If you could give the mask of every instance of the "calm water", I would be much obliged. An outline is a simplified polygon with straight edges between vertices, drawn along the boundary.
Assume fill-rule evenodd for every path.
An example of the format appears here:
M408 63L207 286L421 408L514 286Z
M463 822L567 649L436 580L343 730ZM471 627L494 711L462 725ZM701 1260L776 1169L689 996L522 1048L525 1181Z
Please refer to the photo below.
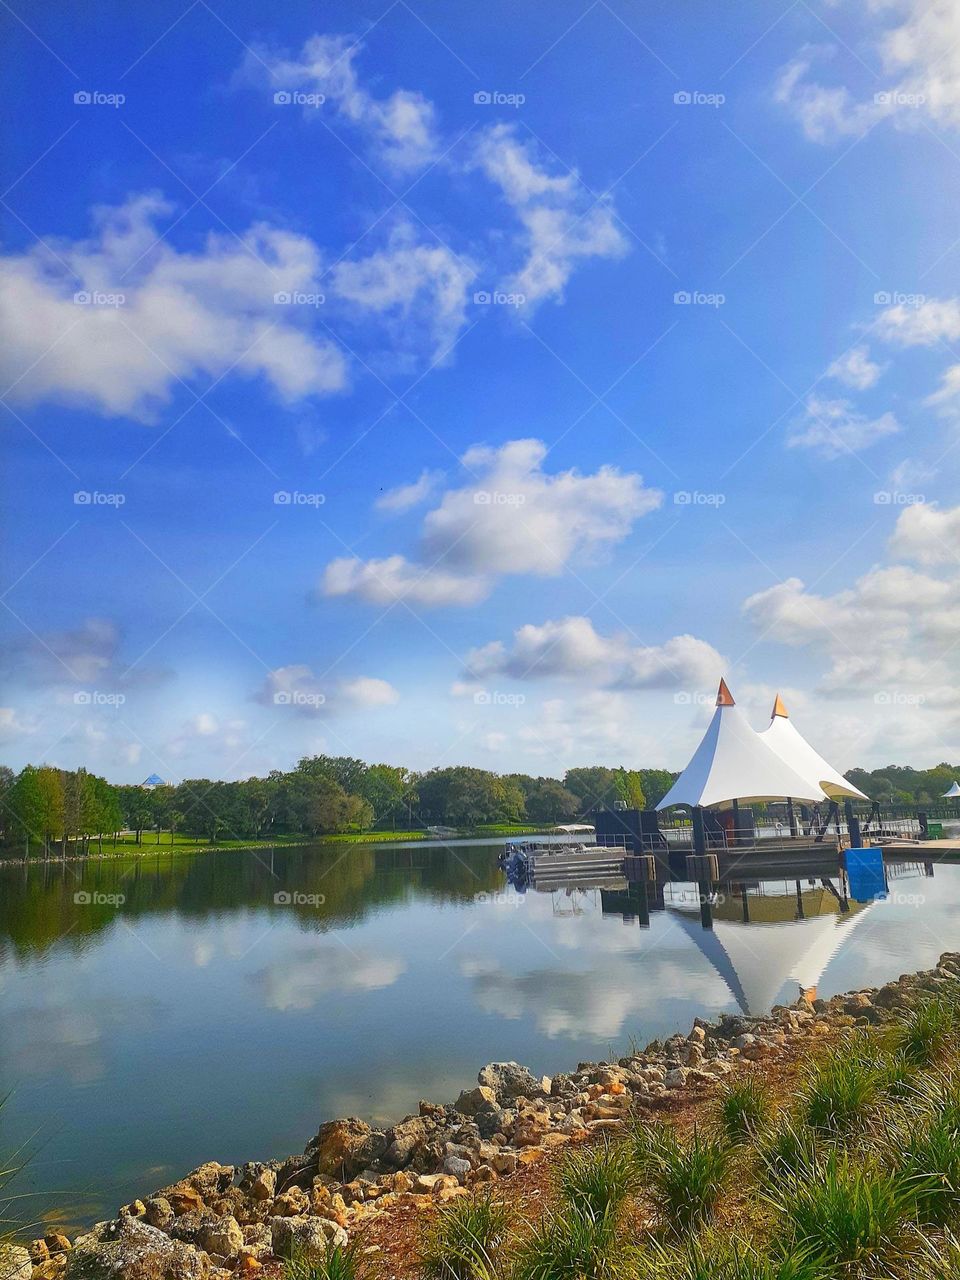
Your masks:
M490 844L263 851L0 870L0 1092L14 1090L2 1117L3 1144L33 1140L32 1183L74 1223L90 1220L212 1158L232 1162L298 1152L324 1119L350 1114L385 1123L415 1108L419 1099L452 1100L488 1060L513 1058L547 1074L688 1027L695 1016L742 1009L755 1014L811 985L826 995L930 965L943 950L960 946L960 866L897 867L887 901L837 903L837 883L768 881L745 892L725 887L706 932L693 885L669 884L653 894L642 886L519 894L505 884Z

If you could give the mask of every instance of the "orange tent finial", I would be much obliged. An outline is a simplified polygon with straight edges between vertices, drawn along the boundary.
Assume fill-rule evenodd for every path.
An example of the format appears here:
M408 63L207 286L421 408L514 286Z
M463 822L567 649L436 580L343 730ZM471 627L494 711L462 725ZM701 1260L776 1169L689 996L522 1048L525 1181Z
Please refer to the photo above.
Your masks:
M731 706L735 705L735 701L724 679L721 677L716 702L716 706Z
M772 719L778 717L788 718L788 712L779 693L776 696L771 716Z

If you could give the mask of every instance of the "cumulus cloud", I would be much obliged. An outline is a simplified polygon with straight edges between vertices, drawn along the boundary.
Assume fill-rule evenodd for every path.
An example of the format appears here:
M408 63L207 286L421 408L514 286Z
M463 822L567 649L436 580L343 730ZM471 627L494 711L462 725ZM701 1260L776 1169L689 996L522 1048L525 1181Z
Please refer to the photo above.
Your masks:
M835 458L867 448L884 438L900 431L900 425L890 411L872 419L855 409L849 400L809 396L806 402L804 415L795 423L787 440L788 447L814 449L829 458Z
M102 693L115 689L155 685L168 678L169 672L144 666L128 667L121 657L123 638L120 628L113 620L102 617L88 617L74 627L22 634L5 641L0 652L5 669L25 682L42 686L72 685L75 692L83 692L78 686L91 686Z
M887 722L927 717L927 738L941 729L928 723L931 715L952 717L942 732L956 732L960 699L951 652L960 629L960 585L954 572L960 547L960 508L942 510L923 503L906 508L900 515L888 547L891 563L875 566L848 587L826 596L810 590L796 577L748 597L743 612L766 636L790 646L806 648L828 659L820 684L821 691L857 695L872 694L879 716Z
M289 708L292 712L309 717L333 714L340 712L393 705L398 701L399 695L392 685L382 679L362 676L338 680L317 677L308 664L291 664L269 672L262 686L254 695L254 700L272 708Z
M419 540L424 564L416 564L400 555L367 561L343 557L327 565L320 590L327 595L355 594L376 604L401 599L426 605L470 605L486 597L497 577L509 574L558 575L576 557L593 555L626 539L637 519L661 505L662 493L645 487L640 476L607 465L586 476L574 470L550 473L542 468L548 450L542 440L513 440L499 447L473 446L461 460L470 482L448 490L424 519Z
M575 173L552 174L539 162L532 143L520 139L514 126L501 124L483 132L475 146L474 163L500 190L523 226L522 242L526 251L525 261L505 284L506 289L522 294L529 304L551 297L560 300L578 259L620 257L627 251L627 242L616 224L612 202L606 197L597 200L583 188Z
M858 345L830 364L827 370L827 376L835 379L857 390L867 390L876 383L882 372L882 366L872 360L866 345Z
M331 269L328 279L335 296L350 307L354 316L368 323L374 316L386 326L393 356L399 353L418 354L425 349L435 362L442 359L465 324L469 287L478 273L475 265L442 243L422 243L408 222L394 227L384 248L362 259L340 261Z
M160 222L173 208L157 195L138 195L121 206L94 210L95 235L78 241L57 240L0 259L0 325L4 331L0 371L14 398L24 401L51 399L91 407L105 414L150 418L167 399L178 379L218 378L230 369L246 377L262 376L284 402L343 390L347 380L345 360L336 345L308 334L295 323L299 308L281 308L274 303L275 293L308 289L319 268L319 253L310 239L259 223L239 237L211 233L198 252L180 252L161 236Z
M956 298L939 299L929 298L912 305L902 303L886 308L881 314L877 322L876 330L880 337L894 344L905 347L920 346L933 346L939 343L960 340L960 301Z
M558 677L580 680L594 678L600 684L623 689L710 687L724 670L724 659L711 645L690 635L675 636L661 645L641 646L630 643L625 636L601 636L587 617L572 616L538 625L528 623L516 630L511 647L498 640L468 654L466 677L478 681L500 674L519 680Z
M425 469L417 480L409 484L399 486L387 491L378 498L374 504L377 509L395 513L403 513L424 502L432 495L442 478L442 473Z
M838 62L836 46L807 47L781 71L773 96L794 114L807 136L816 142L831 142L846 136L860 136L878 122L888 118L901 127L914 127L919 119L950 128L960 127L960 11L952 0L898 0L891 4L867 5L864 10L869 16L893 14L891 23L868 37L884 68L880 82L872 81L868 93L860 94L834 77L826 84L822 75L831 62Z
M286 57L262 48L247 56L245 72L262 81L265 66L269 73L271 93L301 90L322 94L326 100L320 110L333 109L368 138L373 149L391 168L401 172L416 170L435 158L439 149L433 104L418 92L400 89L385 97L376 97L361 81L354 63L362 48L359 42L346 35L313 34L306 42L298 55ZM308 115L319 108L306 107Z
M267 1007L282 1011L303 1011L311 1009L326 995L338 995L345 991L368 991L392 986L408 968L402 957L356 949L337 943L297 944L283 957L250 976L250 981Z

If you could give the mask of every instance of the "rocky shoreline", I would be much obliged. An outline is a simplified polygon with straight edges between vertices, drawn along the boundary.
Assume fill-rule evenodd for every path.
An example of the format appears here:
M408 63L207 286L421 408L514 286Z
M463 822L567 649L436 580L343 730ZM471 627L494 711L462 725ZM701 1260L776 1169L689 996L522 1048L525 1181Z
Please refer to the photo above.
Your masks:
M635 1106L662 1107L665 1099L710 1088L748 1063L756 1069L844 1028L882 1024L902 1016L920 1000L960 980L960 953L944 953L934 969L904 976L884 986L776 1008L765 1018L725 1015L713 1022L697 1018L691 1030L613 1062L580 1063L574 1072L539 1078L517 1063L491 1063L478 1073L478 1082L451 1104L420 1103L419 1111L382 1130L353 1117L324 1123L301 1155L234 1166L207 1162L177 1182L119 1208L118 1216L70 1240L60 1232L0 1252L0 1280L219 1280L230 1275L252 1273L295 1252L306 1260L321 1260L332 1243L343 1243L400 1202L442 1203L505 1178L569 1142L619 1126Z

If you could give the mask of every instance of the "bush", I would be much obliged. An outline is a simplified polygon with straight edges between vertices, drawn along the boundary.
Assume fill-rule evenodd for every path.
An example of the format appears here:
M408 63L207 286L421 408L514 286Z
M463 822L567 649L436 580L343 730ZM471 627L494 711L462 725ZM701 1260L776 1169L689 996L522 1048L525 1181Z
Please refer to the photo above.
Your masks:
M507 1208L502 1202L489 1195L459 1198L443 1209L424 1235L420 1251L421 1273L428 1280L487 1280L497 1274L498 1256L508 1231L509 1215Z
M785 1185L783 1194L773 1202L780 1211L783 1239L788 1248L799 1249L829 1266L847 1268L868 1260L884 1260L895 1253L916 1211L916 1191L893 1174L845 1153L832 1153L827 1159L820 1175L813 1178L800 1175Z
M625 1201L637 1187L637 1172L627 1148L605 1144L599 1147L568 1155L560 1166L558 1183L561 1194L568 1205L576 1211L584 1211L601 1218L608 1213L616 1215Z
M682 1143L673 1129L657 1125L645 1127L638 1125L633 1128L633 1149L638 1171L644 1180L646 1194L663 1221L677 1233L689 1231L710 1220L723 1190L730 1166L730 1149L725 1140L708 1138L695 1128L688 1142Z
M511 1280L583 1280L586 1276L593 1280L616 1280L634 1273L635 1250L618 1237L615 1218L610 1212L598 1215L586 1208L571 1214L557 1213L544 1218L536 1229L518 1248L515 1264L511 1270Z
M718 1125L731 1143L742 1142L757 1134L768 1121L771 1111L771 1099L765 1086L757 1076L748 1076L723 1087L718 1104Z

